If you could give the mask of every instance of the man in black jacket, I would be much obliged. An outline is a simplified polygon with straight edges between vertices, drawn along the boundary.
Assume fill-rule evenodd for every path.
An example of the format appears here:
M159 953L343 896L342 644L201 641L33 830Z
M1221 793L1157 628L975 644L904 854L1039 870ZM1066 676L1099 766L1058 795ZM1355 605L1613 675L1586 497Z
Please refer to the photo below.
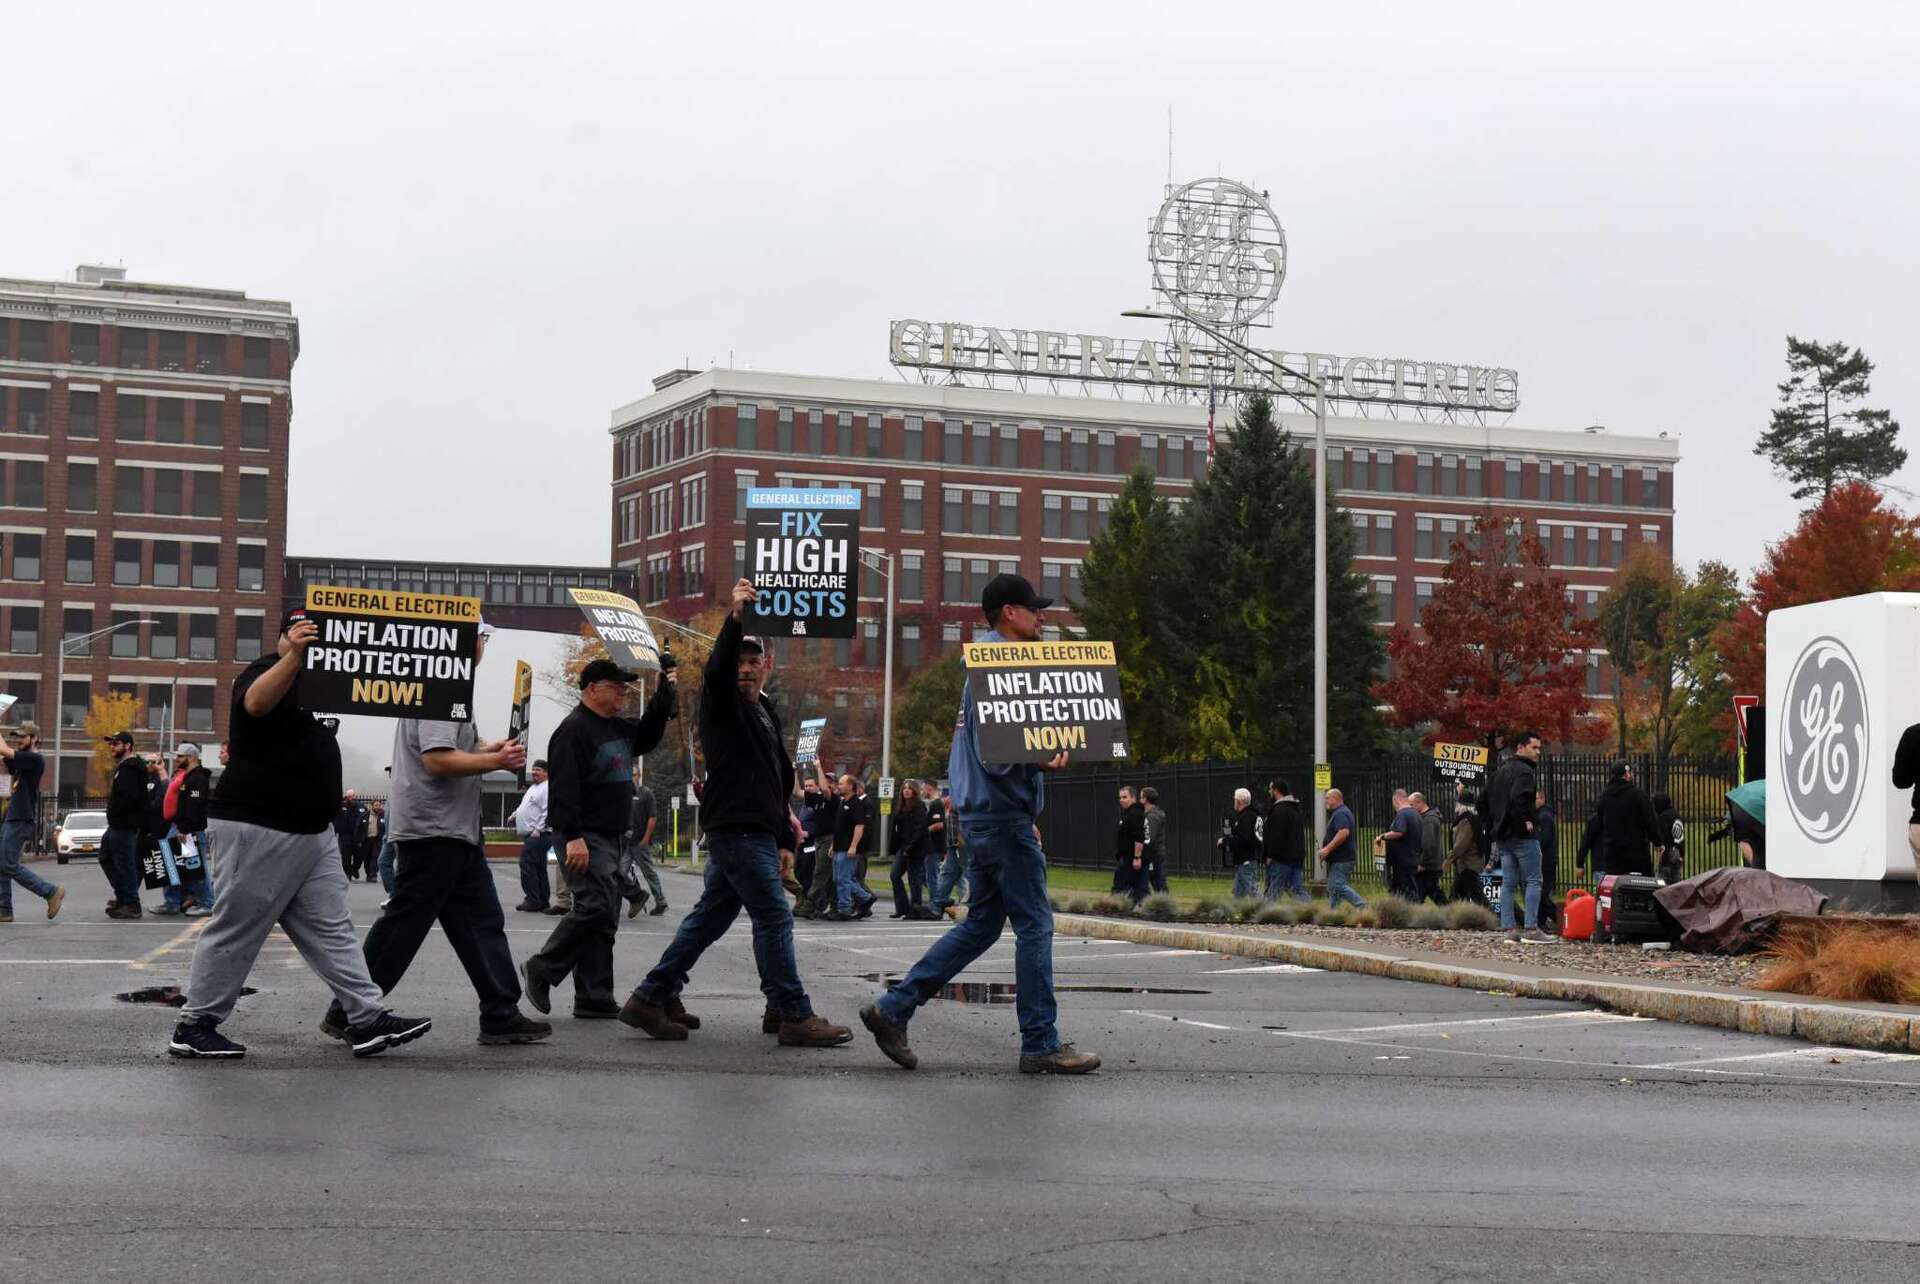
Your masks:
M1603 873L1617 875L1635 874L1652 876L1653 868L1649 847L1660 842L1656 813L1648 795L1636 784L1630 763L1620 762L1611 767L1610 777L1587 822L1576 860L1582 877L1597 852Z
M1237 870L1231 894L1237 899L1259 896L1260 887L1255 863L1261 856L1260 813L1253 805L1250 790L1242 788L1236 790L1233 797L1233 811L1228 819L1220 842L1230 864Z
M833 901L833 886L831 852L832 836L836 825L839 800L817 756L812 765L814 775L804 796L809 808L806 814L806 834L816 848L805 894L794 912L803 917L816 918L830 911Z
M763 690L770 669L764 641L744 635L743 616L759 593L744 577L734 585L731 608L705 668L699 714L700 738L708 769L702 806L709 848L702 894L655 967L622 1006L619 1020L661 1040L685 1040L700 1023L685 1010L679 996L703 952L725 934L744 907L751 920L755 958L768 1006L762 1017L762 1032L776 1033L782 1046L831 1047L851 1041L852 1032L815 1015L798 975L793 949L793 921L781 877L792 866L794 838L787 807L795 782L778 714Z
M1537 763L1543 746L1539 734L1527 731L1516 740L1513 754L1496 769L1486 792L1488 827L1502 870L1500 918L1508 941L1548 945L1556 940L1540 930L1542 883L1542 852L1536 829ZM1516 926L1516 904L1524 896L1524 929Z
M114 892L114 899L107 904L107 916L117 919L139 919L144 914L139 892L143 883L141 858L146 804L147 772L144 760L134 753L131 733L122 730L105 738L116 765L111 779L107 809L107 828L103 838L100 861Z
M551 1011L550 988L573 974L575 1015L612 1016L619 1012L614 993L613 953L618 924L620 843L631 818L634 759L657 746L676 710L676 674L666 668L640 720L618 716L638 675L623 671L609 659L596 659L584 666L579 679L581 702L561 721L549 741L548 825L565 850L560 872L571 894L571 908L562 916L544 946L523 965L526 998L544 1015Z
M178 837L176 864L180 873L180 895L191 900L182 909L187 916L204 917L210 914L216 894L206 835L208 806L212 787L211 773L202 763L198 744L184 743L175 752L175 766L180 782L175 794L172 827Z
M1269 783L1270 803L1263 827L1262 856L1265 867L1265 899L1277 901L1284 895L1303 901L1309 900L1303 877L1306 837L1302 812L1286 781L1277 779Z
M1138 801L1132 786L1122 786L1117 794L1120 810L1116 837L1115 866L1112 891L1116 894L1125 894L1136 906L1149 893L1149 883L1146 865L1146 849L1147 841L1144 805Z
M358 800L356 791L350 789L344 792L340 807L333 820L332 825L340 853L343 869L350 881L355 878L360 866L366 828L367 810Z

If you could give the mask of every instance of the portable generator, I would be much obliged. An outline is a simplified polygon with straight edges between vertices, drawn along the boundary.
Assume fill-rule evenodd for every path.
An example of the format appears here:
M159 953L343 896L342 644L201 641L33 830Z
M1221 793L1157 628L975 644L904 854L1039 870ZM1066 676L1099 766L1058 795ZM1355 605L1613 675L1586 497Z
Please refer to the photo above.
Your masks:
M1642 875L1607 875L1602 878L1599 893L1599 916L1597 938L1610 941L1634 941L1667 939L1670 934L1663 922L1654 894L1663 884L1658 878Z

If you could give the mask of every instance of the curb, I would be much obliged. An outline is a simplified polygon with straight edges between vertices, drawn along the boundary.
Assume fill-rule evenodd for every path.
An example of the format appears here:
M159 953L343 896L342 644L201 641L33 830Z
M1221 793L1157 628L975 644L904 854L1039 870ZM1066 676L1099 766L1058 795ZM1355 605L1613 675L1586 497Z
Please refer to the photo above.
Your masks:
M1627 1014L1764 1035L1799 1038L1822 1044L1885 1051L1920 1052L1920 1018L1893 1011L1759 997L1744 993L1686 989L1575 976L1535 977L1342 946L1314 944L1281 938L1259 938L1193 928L1131 922L1056 913L1053 924L1059 933L1272 960L1331 971L1355 972L1392 979L1514 994L1521 997L1588 1003Z

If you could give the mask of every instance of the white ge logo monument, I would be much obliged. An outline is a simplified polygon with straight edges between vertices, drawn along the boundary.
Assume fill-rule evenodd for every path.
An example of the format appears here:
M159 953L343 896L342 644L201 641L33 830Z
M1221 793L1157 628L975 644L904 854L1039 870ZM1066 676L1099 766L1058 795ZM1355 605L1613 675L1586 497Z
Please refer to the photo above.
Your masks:
M1815 843L1829 843L1848 827L1864 792L1869 738L1868 715L1862 678L1853 657L1839 640L1824 636L1811 642L1796 661L1787 685L1787 705L1779 717L1780 772L1790 812L1802 832Z

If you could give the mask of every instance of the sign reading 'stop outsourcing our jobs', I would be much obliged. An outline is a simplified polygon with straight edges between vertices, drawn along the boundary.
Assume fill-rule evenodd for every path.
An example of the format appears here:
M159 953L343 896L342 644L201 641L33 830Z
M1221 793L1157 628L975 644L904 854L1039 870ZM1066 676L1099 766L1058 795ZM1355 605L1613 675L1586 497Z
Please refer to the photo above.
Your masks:
M852 637L855 633L862 492L855 489L751 488L747 501L748 577L759 593L746 622L750 633L795 637Z

